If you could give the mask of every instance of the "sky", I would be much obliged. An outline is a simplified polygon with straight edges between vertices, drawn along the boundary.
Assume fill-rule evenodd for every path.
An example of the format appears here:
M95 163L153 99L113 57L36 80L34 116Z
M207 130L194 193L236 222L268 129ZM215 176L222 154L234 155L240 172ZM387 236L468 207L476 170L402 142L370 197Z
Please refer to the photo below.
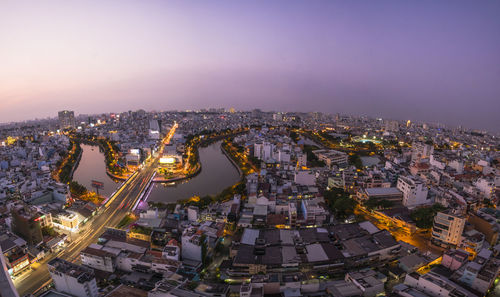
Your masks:
M68 109L80 114L137 110L178 110L216 107L289 111L316 111L370 116L404 120L436 122L500 132L500 1L399 1L314 0L302 1L285 0L259 1L131 1L127 0L85 1L43 1L1 0L0 5L0 122L6 122L56 116L58 110Z

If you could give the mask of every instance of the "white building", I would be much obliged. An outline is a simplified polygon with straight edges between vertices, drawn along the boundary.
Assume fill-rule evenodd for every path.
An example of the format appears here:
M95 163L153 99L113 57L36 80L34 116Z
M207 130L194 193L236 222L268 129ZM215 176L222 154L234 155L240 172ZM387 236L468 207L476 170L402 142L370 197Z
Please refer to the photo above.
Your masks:
M54 283L56 290L60 292L69 294L78 297L98 297L98 290L93 269L82 266L57 258L56 258L47 263L49 271Z
M392 132L398 132L399 130L399 122L397 121L392 120L388 120L386 121L385 122L385 131Z
M200 262L202 261L202 241L201 243L202 238L201 234L194 228L188 228L183 232L182 239L182 260L192 260Z
M312 186L316 184L316 176L313 172L309 171L296 171L294 177L294 182L300 185Z
M424 183L419 179L415 177L411 176L406 177L404 176L399 176L397 184L397 189L403 193L403 205L409 208L412 208L421 205L427 204L431 202L427 197L428 193L428 189Z
M263 142L265 143L255 143L254 146L254 157L264 161L270 160L272 157L273 145L269 143Z
M446 162L445 162L433 154L433 155L430 156L429 164L441 170L444 170L446 166Z
M324 162L330 168L334 165L343 166L347 166L348 164L348 156L346 153L334 150L316 150L312 152L318 157L318 159Z
M404 283L409 286L417 289L431 296L441 297L456 296L460 296L475 297L478 296L466 290L459 285L444 277L433 272L430 272L423 275L413 272L414 273L407 274Z
M419 142L417 142L412 144L412 152L411 159L415 161L421 159L429 158L433 153L434 151L434 146L431 144L427 144Z
M301 208L307 223L310 224L322 224L326 219L326 212L324 208L320 207L317 201L305 199L301 201Z
M495 187L495 183L493 180L489 180L484 178L479 178L474 184L474 186L476 186L486 198L491 198L492 194Z
M434 219L432 231L432 240L435 244L448 246L449 245L457 246L460 242L462 237L462 233L465 225L466 219L460 215L454 214L449 211L444 212L438 212Z
M458 174L462 174L464 170L464 162L460 160L453 160L448 163L448 166L455 170Z
M78 231L80 222L80 219L77 213L68 211L61 211L61 212L54 216L52 220L52 223L56 228L74 232Z
M345 277L345 281L351 282L363 292L363 296L368 296L366 297L375 296L384 292L384 283L376 277L377 273L372 270L363 270L365 271L351 272L347 273Z
M106 250L102 249L102 246L95 245L91 245L85 249L80 252L80 257L83 265L96 269L109 272L114 272L115 268L114 259L116 255Z
M198 207L194 206L189 206L187 210L188 221L189 220L191 222L197 222L199 218L199 211Z

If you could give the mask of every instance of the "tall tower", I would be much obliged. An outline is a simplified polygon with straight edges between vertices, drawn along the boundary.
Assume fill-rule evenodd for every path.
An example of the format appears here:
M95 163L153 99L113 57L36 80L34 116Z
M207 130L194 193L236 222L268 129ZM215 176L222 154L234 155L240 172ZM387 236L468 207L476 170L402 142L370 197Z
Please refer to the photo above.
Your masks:
M5 297L19 297L19 296L10 276L7 268L3 254L3 252L0 246L0 256L1 266L2 270L0 274L0 296Z
M60 129L71 128L75 128L76 124L74 115L74 111L63 110L58 112L59 125Z

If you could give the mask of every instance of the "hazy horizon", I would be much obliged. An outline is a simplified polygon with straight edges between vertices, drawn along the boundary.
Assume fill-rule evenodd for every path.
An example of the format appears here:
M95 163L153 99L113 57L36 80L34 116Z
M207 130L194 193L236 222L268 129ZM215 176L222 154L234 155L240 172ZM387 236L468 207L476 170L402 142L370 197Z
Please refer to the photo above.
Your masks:
M354 1L193 2L177 1L97 1L71 2L59 1L4 1L0 8L0 123L56 116L58 110L69 109L78 114L93 114L131 110L180 110L216 107L286 111L317 111L446 124L490 131L500 131L500 22L500 1L378 1L374 2Z

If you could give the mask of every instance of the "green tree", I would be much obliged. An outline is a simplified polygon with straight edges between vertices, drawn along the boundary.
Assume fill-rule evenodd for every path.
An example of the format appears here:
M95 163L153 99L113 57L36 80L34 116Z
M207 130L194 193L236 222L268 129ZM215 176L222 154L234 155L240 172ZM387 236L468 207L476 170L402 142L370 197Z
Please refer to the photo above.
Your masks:
M69 184L70 191L74 196L79 197L84 195L87 194L88 191L85 186L82 185L75 181L71 181Z
M410 213L410 217L415 221L417 227L420 228L426 228L424 229L431 228L433 225L433 220L437 212L441 211L447 208L437 203L430 207L424 207L414 210Z
M356 154L351 155L350 154L348 159L350 164L355 166L358 169L362 169L363 167L361 159L359 155L355 153Z
M323 195L327 204L332 212L335 216L335 217L340 219L344 219L353 214L355 208L357 204L356 201L350 198L348 193L342 189L336 188L332 189L324 192Z
M364 204L368 209L386 209L391 207L395 204L391 201L383 199L379 199L372 197L371 198L367 200Z

